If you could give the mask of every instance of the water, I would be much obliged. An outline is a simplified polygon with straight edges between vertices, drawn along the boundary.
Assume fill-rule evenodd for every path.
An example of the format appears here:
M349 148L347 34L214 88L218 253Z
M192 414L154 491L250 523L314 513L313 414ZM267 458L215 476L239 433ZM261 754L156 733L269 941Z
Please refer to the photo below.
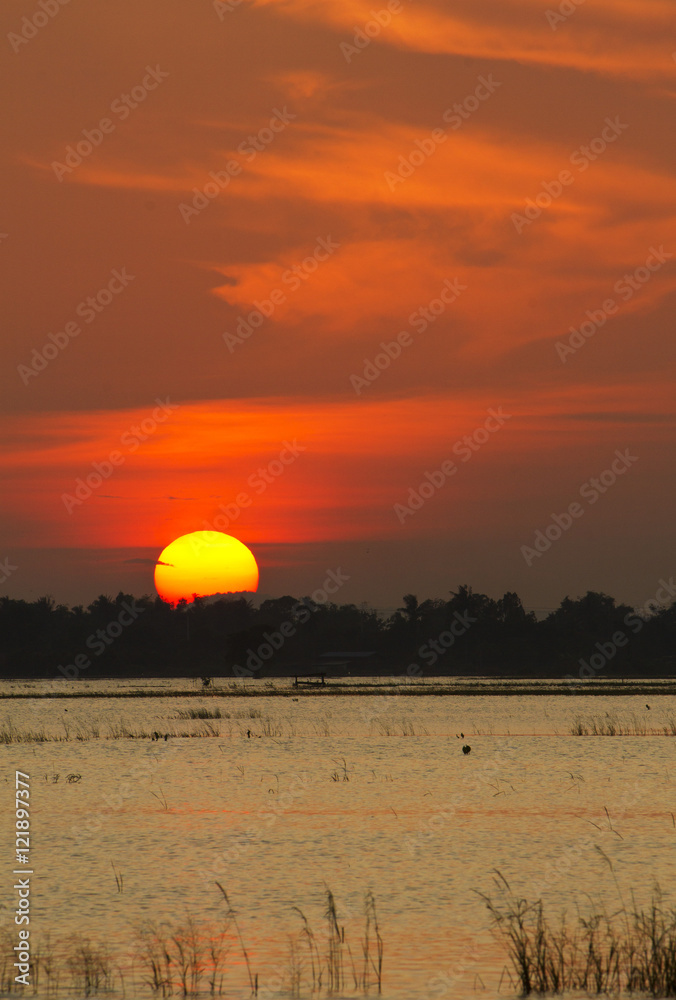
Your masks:
M178 926L191 914L205 935L221 924L226 905L214 882L222 882L233 904L261 997L288 996L293 967L289 942L303 926L294 905L306 914L322 953L326 950L326 886L332 891L358 973L362 970L363 893L373 891L384 946L383 995L392 999L496 997L507 958L477 891L493 893L497 868L520 896L543 899L557 913L593 899L614 910L634 892L639 902L647 901L656 880L670 899L676 899L676 742L665 735L581 737L569 734L576 717L614 717L637 728L660 729L676 715L676 699L669 695L637 695L582 697L484 695L479 697L387 696L180 698L159 695L151 698L7 700L0 708L2 722L70 737L69 741L2 745L7 794L1 839L10 867L14 817L10 803L14 768L31 774L32 832L32 940L50 934L64 955L72 934L108 943L129 995L148 996L141 988L136 929L153 921ZM248 978L239 944L231 934L225 984L230 997L249 996ZM109 727L172 733L202 732L208 723L222 734L208 738L108 739ZM175 718L182 710L216 705L230 717L206 721ZM101 738L78 741L73 735L98 727ZM10 874L2 898L15 908ZM305 959L302 995L308 995L309 964ZM499 996L513 995L505 974ZM169 681L160 690L181 689L182 682ZM112 864L124 881L118 893ZM345 983L353 985L348 957Z

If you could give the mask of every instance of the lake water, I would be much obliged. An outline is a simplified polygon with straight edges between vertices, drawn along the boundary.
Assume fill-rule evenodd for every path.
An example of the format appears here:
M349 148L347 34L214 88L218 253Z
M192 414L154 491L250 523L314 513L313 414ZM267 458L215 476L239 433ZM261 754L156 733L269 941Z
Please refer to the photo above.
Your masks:
M312 974L298 906L308 919L321 956L327 951L326 886L335 896L339 924L345 927L345 986L334 995L355 996L348 944L358 976L362 974L363 893L372 890L384 947L382 991L391 1000L512 996L504 947L493 935L489 915L476 891L495 893L493 869L498 869L520 897L541 898L555 914L592 899L613 911L632 896L646 903L657 880L669 900L676 900L676 741L666 735L574 736L570 730L578 717L614 720L639 731L669 729L676 714L676 697L662 694L640 695L577 697L484 694L470 697L336 696L167 697L160 693L150 698L19 699L0 702L0 723L69 739L2 745L5 798L1 839L5 858L4 925L16 944L13 915L14 769L31 774L31 944L49 936L62 968L59 996L74 997L65 963L77 937L107 945L116 977L121 973L128 998L154 995L143 986L137 929L157 924L172 932L192 915L202 944L216 933L227 911L216 881L228 892L261 997L290 996L294 984L309 997ZM248 973L235 931L231 926L223 990L231 997L249 997ZM176 717L198 707L219 708L223 718L203 720ZM110 733L159 732L161 739L110 738ZM149 682L158 690L194 689L192 682ZM4 684L4 693L45 690L46 681L27 686ZM205 732L208 725L220 734L191 739L177 734ZM91 681L91 694L104 692L106 683ZM63 681L57 690L82 690Z

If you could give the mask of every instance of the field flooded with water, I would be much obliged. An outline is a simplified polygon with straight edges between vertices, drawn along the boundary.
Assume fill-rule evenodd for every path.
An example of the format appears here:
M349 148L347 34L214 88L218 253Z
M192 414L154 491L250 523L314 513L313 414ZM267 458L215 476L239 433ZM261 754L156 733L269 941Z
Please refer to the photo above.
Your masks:
M482 681L484 693L437 696L380 680L381 694L336 693L292 689L290 680L278 680L200 693L192 681L115 682L114 693L141 691L146 697L106 697L112 682L58 683L58 694L85 693L88 697L36 697L51 692L48 682L5 683L0 709L4 796L3 989L13 978L16 912L14 770L30 775L30 940L32 973L27 995L72 997L99 992L117 998L199 995L290 997L378 995L397 1000L513 996L521 985L494 916L508 929L510 905L540 899L554 926L565 910L570 928L591 913L621 916L649 904L658 883L666 910L676 898L676 696L627 685L626 695L501 694L499 684Z

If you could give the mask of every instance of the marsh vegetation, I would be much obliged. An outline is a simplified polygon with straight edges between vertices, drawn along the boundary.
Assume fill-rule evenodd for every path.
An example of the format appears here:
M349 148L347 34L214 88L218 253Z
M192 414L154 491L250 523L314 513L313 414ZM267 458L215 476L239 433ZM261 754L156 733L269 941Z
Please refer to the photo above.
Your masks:
M590 994L617 995L625 993L667 998L676 996L676 909L664 905L659 887L655 888L651 901L644 907L633 902L627 907L621 901L612 912L587 900L570 918L564 912L556 916L546 910L541 900L530 901L513 893L507 880L497 870L494 895L479 893L491 916L495 928L508 954L512 984L517 986L521 996L557 994L575 992Z
M325 906L320 930L315 929L301 907L293 906L289 909L288 954L287 965L277 968L267 981L256 969L245 940L247 916L239 918L224 887L215 883L223 898L224 912L220 922L201 920L187 912L182 920L145 921L132 927L134 943L133 962L122 955L114 955L108 946L91 940L86 934L75 934L58 941L47 936L33 948L30 961L31 992L34 996L64 1000L104 995L129 998L220 997L243 991L243 973L251 997L269 997L280 992L295 998L371 993L379 995L382 991L384 947L374 896L370 889L364 894L362 911L363 933L359 940L351 941L334 895L328 887L324 888ZM0 931L0 992L9 997L27 992L15 983L15 935L9 930Z

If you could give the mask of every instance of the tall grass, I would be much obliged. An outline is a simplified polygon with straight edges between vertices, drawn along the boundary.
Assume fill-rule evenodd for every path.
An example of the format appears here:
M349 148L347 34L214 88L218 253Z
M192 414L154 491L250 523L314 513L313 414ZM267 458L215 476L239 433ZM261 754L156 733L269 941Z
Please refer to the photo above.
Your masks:
M73 946L67 962L71 972L74 989L88 997L103 991L110 991L113 986L113 976L110 958L106 948L92 944L87 938L78 938L73 941Z
M399 724L380 719L376 723L379 735L388 736L428 736L429 732L424 726L416 726L412 720L402 718Z
M248 954L236 916L226 891L220 883L216 881L216 885L222 894L227 906L227 918L232 921L238 936L245 961L249 978L249 982L251 987L252 995L257 995L258 991L258 975L254 975L252 972Z
M606 712L604 716L576 717L570 729L571 735L584 736L631 736L662 735L671 736L676 735L676 721L675 717L670 717L664 725L649 728L645 719L634 714L628 719L621 719Z
M33 742L46 742L52 738L46 735L44 727L36 730L20 730L15 727L10 719L0 727L0 744L26 743ZM61 739L57 736L56 739Z
M74 1000L81 997L108 995L131 998L210 997L242 995L242 960L232 953L239 951L244 961L250 996L259 996L259 975L246 942L243 926L222 884L216 883L226 905L222 920L202 923L187 913L181 922L144 922L133 926L133 967L125 982L120 970L123 960L111 956L107 947L91 941L86 935L74 935L54 945L47 936L41 940L31 937L30 979L32 995L51 1000ZM326 886L323 931L317 938L301 908L291 907L302 920L302 930L289 934L290 962L284 995L315 998L382 991L384 945L372 892L365 892L363 908L364 932L361 941L361 959L352 951L334 894ZM14 982L16 933L0 928L0 995L28 994ZM277 996L277 987L263 981L260 992L263 997ZM122 892L122 877L112 862L118 893Z
M564 914L553 924L546 913L541 900L529 901L515 895L499 871L498 899L479 892L490 913L495 927L506 948L513 973L519 985L522 996L552 994L574 991L598 994L616 994L622 991L643 993L655 997L676 997L676 909L664 907L659 889L655 890L648 908L639 908L635 903L612 914L592 908L586 915L578 910L575 921L568 925Z
M220 726L209 720L221 718L220 714L216 714L204 716L200 714L193 717L201 720L202 725L195 729L181 730L173 730L165 733L132 726L123 721L109 724L107 734L104 738L114 740L132 739L143 740L156 740L168 738L193 738L221 736ZM11 721L0 727L0 744L16 744L50 742L70 742L73 738L78 741L86 741L101 738L100 728L98 724L92 724L86 727L80 726L73 728L66 723L63 734L45 732L44 727L34 730L16 728Z
M361 988L367 993L371 985L371 975L374 974L378 994L382 993L382 973L384 946L383 940L380 933L376 910L375 899L372 892L368 890L365 896L364 905L366 923L365 934L362 945L364 963L361 980ZM372 957L371 948L375 946L375 957Z
M202 985L205 978L210 996L222 996L224 992L225 960L229 949L229 924L227 923L214 933L209 927L199 923L190 915L186 915L185 922L172 928L169 924L148 924L137 929L137 954L142 966L142 980L155 997L203 995Z
M222 714L220 708L210 709L202 707L196 709L178 710L176 717L180 719L219 719L223 717L228 718L230 717L228 713Z
M345 932L345 927L339 917L337 903L330 888L325 887L326 905L324 915L327 930L324 954L320 949L320 945L304 912L297 906L291 908L302 920L301 930L289 939L290 959L290 989L294 997L300 997L303 984L307 982L307 992L313 996L320 995L324 992L344 994L348 988L346 969L349 961L353 991L367 993L375 987L379 995L382 991L383 959L384 945L379 926L376 910L375 898L369 889L364 896L364 915L365 925L364 936L361 941L362 953L361 972L355 962L351 947Z

